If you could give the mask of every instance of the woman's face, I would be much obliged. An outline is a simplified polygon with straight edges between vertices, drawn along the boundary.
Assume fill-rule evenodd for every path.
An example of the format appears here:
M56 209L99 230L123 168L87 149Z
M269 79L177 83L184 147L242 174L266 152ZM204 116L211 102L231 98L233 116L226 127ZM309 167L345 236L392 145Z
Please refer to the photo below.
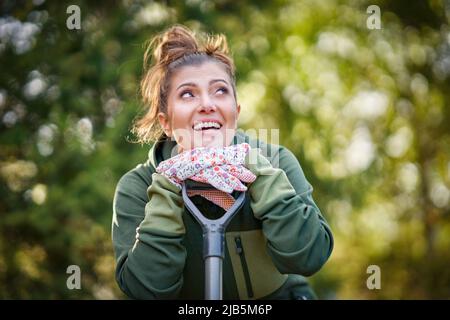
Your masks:
M230 145L236 131L238 116L240 112L240 106L236 103L230 78L222 66L215 62L205 62L200 65L182 67L173 74L170 79L168 97L168 115L159 112L158 118L163 129L167 136L174 138L179 147L179 152L202 146L207 147L221 147Z

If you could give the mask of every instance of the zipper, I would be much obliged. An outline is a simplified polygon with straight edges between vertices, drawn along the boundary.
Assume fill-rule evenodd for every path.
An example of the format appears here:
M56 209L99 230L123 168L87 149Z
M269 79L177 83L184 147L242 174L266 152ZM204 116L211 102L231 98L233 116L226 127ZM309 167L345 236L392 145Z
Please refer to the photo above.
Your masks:
M243 270L244 276L247 292L249 298L252 298L254 295L250 279L250 276L245 256L244 250L242 245L242 241L240 236L237 236L234 238L236 247L236 252L240 257L241 265Z

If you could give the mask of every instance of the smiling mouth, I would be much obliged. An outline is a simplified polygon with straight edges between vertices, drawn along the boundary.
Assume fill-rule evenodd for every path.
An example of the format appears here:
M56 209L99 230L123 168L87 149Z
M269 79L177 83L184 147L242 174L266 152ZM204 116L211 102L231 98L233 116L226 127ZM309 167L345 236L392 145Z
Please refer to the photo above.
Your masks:
M215 130L219 130L222 126L220 123L211 121L209 122L198 122L195 124L192 127L194 131L198 131Z

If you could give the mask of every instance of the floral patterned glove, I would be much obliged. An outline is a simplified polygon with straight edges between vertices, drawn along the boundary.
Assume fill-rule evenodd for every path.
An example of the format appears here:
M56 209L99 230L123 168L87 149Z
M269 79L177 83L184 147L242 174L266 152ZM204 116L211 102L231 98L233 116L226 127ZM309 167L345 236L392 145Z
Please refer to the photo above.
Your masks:
M241 182L252 182L257 178L254 174L244 167L245 159L251 147L246 143L241 144L221 148L201 147L186 151L178 155L160 163L156 171L165 176L175 185L181 189L181 182L187 179L191 179L196 181L210 184L219 190L230 193L234 190L243 191L247 190L246 186Z

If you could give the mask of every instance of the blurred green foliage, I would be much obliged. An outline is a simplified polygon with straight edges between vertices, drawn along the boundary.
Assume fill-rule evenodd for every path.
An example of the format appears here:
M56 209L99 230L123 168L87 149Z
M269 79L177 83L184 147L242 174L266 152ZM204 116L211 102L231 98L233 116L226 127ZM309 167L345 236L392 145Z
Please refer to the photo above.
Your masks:
M241 128L280 128L280 143L290 148L299 158L307 177L315 188L314 197L335 232L335 248L331 259L311 281L319 296L326 299L357 299L450 298L450 134L450 6L447 1L358 1L318 0L264 1L198 0L157 2L137 1L17 1L5 0L0 6L0 298L79 298L86 299L125 298L114 282L114 262L110 234L114 188L121 175L146 159L149 147L129 143L129 126L141 107L138 92L145 41L174 23L182 23L199 32L226 34L237 66L238 99L242 106ZM68 290L66 268L72 264L80 266L82 273L82 290ZM81 8L81 30L68 30L66 8L74 3ZM381 269L381 290L369 290L366 285L368 265L378 265ZM366 8L374 3L381 8L381 29L368 29Z

